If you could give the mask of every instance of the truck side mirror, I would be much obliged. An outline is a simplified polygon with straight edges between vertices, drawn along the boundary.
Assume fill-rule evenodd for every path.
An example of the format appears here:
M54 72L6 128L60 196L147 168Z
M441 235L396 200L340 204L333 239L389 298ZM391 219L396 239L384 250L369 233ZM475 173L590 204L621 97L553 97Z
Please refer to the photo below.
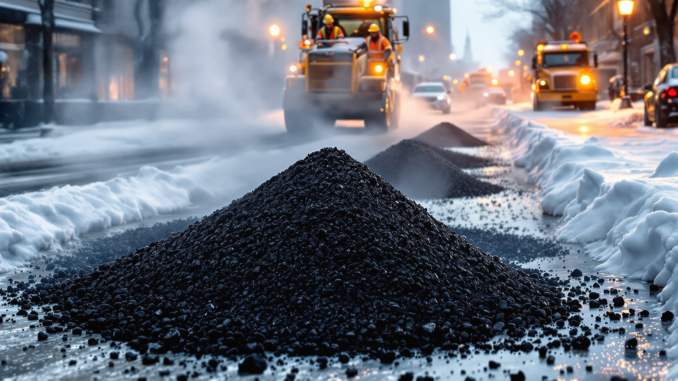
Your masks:
M308 34L308 20L303 20L302 23L302 36Z
M534 58L533 56L532 63L532 68L533 70L537 70L538 68L538 58L536 55Z
M599 64L598 63L598 57L597 52L595 52L593 53L594 67L597 68L598 68Z
M405 20L404 22L403 20L403 33L404 37L408 37L409 39L410 33L410 25L409 20Z

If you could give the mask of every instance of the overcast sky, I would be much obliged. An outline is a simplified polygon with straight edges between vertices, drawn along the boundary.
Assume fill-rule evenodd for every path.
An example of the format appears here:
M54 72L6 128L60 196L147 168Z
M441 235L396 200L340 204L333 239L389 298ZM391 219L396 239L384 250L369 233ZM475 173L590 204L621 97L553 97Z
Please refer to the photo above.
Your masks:
M452 26L453 42L456 54L463 55L465 37L468 28L472 42L472 51L475 60L480 62L481 66L502 67L506 65L504 54L506 50L507 38L516 22L528 22L525 17L519 17L515 15L506 16L497 20L487 21L483 20L483 14L489 8L485 0L452 0Z

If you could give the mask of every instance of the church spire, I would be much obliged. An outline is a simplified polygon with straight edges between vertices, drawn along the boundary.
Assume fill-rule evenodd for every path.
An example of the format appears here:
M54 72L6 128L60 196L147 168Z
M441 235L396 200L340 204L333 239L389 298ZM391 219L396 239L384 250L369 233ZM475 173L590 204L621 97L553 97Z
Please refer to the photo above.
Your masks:
M467 28L466 40L465 40L463 61L468 62L474 62L473 57L471 46L471 40L470 35L468 30Z

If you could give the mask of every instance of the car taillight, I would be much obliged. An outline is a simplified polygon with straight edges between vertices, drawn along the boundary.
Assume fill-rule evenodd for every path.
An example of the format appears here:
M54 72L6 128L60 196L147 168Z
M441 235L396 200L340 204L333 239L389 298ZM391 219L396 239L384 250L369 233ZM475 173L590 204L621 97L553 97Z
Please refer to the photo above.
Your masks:
M673 98L678 96L678 90L675 88L666 88L661 94L661 98L664 99L668 96L669 97Z

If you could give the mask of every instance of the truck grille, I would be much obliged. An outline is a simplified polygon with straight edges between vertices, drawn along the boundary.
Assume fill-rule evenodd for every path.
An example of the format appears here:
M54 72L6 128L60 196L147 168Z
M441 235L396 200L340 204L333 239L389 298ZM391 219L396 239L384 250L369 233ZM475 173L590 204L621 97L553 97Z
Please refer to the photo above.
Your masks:
M555 75L554 78L554 90L577 90L577 75Z
M351 91L352 77L352 65L333 65L311 64L309 68L309 91Z

